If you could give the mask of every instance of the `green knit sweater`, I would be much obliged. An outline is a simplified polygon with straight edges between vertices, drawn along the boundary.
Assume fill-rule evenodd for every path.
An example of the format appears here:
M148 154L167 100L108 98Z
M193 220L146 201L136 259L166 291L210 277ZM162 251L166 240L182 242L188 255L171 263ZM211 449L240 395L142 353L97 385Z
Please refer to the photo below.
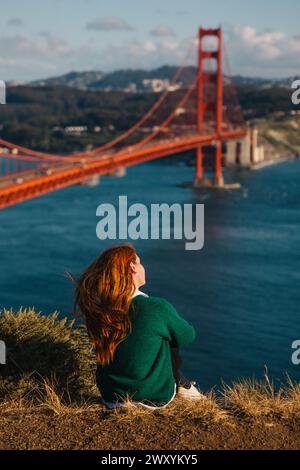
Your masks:
M181 347L190 343L195 339L196 333L194 327L180 316L172 305L166 299L154 297L146 297L142 295L138 295L132 299L129 312L132 322L132 332L125 340L118 345L113 361L109 366L103 366L98 364L96 376L97 385L104 400L110 402L120 401L128 395L135 401L142 401L147 404L157 406L162 406L171 400L174 392L175 380L173 372L170 347Z

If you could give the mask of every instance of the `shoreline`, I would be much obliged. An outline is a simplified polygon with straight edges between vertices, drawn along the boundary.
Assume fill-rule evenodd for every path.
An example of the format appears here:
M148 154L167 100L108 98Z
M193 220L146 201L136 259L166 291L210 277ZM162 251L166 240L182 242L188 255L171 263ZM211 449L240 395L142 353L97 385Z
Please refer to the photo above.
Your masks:
M249 168L251 171L255 171L266 168L270 166L276 165L289 161L297 160L296 156L291 158L287 157L282 157L284 158L268 160L260 162L257 163L250 166Z

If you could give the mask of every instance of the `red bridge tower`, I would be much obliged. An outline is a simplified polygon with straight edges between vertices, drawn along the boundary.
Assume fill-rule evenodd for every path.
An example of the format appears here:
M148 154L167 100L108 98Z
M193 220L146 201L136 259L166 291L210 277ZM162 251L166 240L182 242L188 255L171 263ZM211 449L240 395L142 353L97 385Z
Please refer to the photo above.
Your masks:
M216 147L215 162L215 176L213 184L218 187L223 186L224 182L222 172L222 142L223 112L223 82L222 59L222 32L221 28L215 29L209 29L199 28L198 56L198 78L197 82L198 102L197 128L200 134L204 131L203 126L206 115L209 115L207 122L212 122L212 116L214 117L215 125L215 129L210 129L208 133L215 133L217 138L215 143ZM197 146L196 161L196 165L195 186L207 185L207 181L204 179L203 162L203 145ZM217 49L213 50L207 50L204 46L204 37L212 37L217 38ZM205 67L206 63L215 65L213 72ZM208 85L210 88L210 92L205 92ZM209 99L213 96L213 100Z

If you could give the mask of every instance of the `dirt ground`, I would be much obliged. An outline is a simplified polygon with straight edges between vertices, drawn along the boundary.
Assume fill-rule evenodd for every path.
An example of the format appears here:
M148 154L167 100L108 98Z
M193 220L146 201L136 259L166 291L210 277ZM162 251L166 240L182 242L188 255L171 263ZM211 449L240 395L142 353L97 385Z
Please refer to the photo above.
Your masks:
M201 417L187 414L185 418L180 414L159 411L135 412L130 413L106 409L102 404L87 409L67 411L58 413L46 409L10 410L0 410L0 449L38 449L61 450L65 449L130 450L168 450L257 449L300 449L300 435L295 426L291 428L287 423L273 422L263 419L240 420L226 417L216 422L210 422Z

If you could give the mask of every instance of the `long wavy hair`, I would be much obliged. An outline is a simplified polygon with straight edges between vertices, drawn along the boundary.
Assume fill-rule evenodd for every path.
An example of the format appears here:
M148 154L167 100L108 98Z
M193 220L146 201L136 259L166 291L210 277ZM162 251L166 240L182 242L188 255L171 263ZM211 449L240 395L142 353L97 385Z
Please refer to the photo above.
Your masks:
M134 288L133 276L130 267L130 263L136 261L136 252L133 245L127 244L111 247L103 252L81 275L76 283L74 311L75 315L78 306L81 314L85 319L88 334L94 344L98 364L107 365L112 362L116 348L132 331L132 324L128 313Z

